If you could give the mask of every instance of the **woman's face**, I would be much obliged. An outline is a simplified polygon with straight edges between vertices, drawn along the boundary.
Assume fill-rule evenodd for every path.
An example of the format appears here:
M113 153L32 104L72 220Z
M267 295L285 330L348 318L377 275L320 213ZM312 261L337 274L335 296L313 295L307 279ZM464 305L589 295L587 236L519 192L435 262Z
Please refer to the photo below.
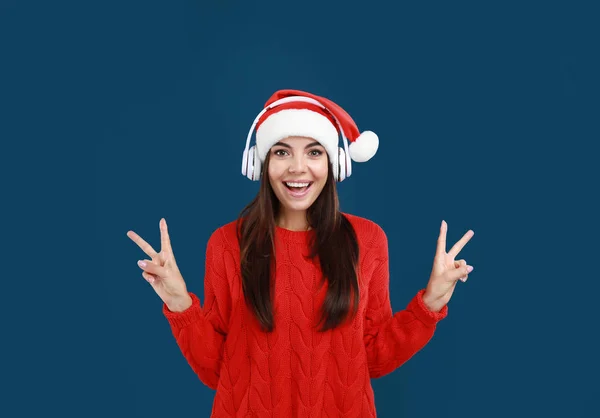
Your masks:
M271 187L284 209L290 211L303 211L308 209L314 202L321 192L327 180L329 162L325 148L312 138L300 137L290 137L277 142L270 150L270 158L268 168L268 174Z

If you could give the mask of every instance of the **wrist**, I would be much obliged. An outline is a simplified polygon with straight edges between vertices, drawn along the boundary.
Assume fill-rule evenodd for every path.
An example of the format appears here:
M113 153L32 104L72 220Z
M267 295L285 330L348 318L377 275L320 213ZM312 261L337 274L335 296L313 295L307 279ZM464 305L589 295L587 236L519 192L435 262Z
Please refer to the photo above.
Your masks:
M174 299L167 304L167 308L172 312L182 312L188 309L192 304L192 299L188 293L184 296L179 298Z
M423 302L427 309L435 313L439 313L445 304L440 300L434 300L427 291L425 291L422 297Z

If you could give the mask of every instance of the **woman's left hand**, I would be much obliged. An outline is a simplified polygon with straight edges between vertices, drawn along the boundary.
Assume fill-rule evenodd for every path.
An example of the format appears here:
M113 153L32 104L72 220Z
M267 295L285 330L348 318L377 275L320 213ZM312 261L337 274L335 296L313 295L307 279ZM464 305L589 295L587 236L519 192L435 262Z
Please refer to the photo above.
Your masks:
M436 253L430 278L425 292L423 295L423 301L428 308L434 312L438 312L448 303L451 298L458 280L466 281L469 273L473 270L473 267L468 265L465 260L454 260L462 249L475 233L471 230L467 231L463 237L456 243L448 253L446 253L446 243L447 225L445 221L442 221L438 240Z

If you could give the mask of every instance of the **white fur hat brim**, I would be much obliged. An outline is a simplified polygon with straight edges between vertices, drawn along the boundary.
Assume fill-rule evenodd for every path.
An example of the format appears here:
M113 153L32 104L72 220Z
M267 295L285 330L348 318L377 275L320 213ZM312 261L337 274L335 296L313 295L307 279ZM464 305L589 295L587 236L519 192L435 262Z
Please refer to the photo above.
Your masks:
M317 112L307 109L284 109L269 116L258 128L256 132L256 146L260 160L264 162L267 154L272 146L283 139L294 136L313 138L323 146L332 160L337 154L339 135L337 129L328 118Z

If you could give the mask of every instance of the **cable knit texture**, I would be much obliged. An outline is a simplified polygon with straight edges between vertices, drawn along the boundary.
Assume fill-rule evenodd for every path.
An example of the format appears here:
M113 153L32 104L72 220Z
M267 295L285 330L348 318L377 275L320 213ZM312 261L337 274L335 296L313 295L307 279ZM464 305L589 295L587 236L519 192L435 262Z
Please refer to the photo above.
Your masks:
M360 280L360 300L358 314L352 322L323 333L317 331L319 309L324 299L328 284L320 286L321 274L319 265L307 258L309 237L312 231L292 231L276 227L275 328L273 333L262 332L256 320L244 302L241 280L239 252L236 236L235 221L221 227L210 236L206 252L203 307L196 295L190 292L194 304L183 312L171 312L163 303L163 310L179 347L193 370L204 384L216 390L211 417L219 418L234 417L326 417L367 418L376 417L374 396L370 380L390 373L408 360L432 339L437 322L447 316L447 305L438 313L429 311L422 301L423 288L415 295L404 310L392 313L389 295L389 264L387 236L375 222L354 215L344 214L354 227L359 242Z

